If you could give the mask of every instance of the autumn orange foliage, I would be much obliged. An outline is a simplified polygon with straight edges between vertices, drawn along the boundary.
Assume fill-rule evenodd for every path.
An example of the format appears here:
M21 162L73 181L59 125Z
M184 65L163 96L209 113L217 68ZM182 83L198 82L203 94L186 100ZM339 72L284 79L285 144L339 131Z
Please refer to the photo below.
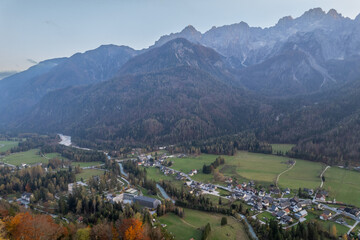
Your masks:
M120 233L122 236L124 240L143 240L144 238L143 232L144 232L143 226L141 221L137 220L139 219L129 218L131 219L127 219L123 220L123 221L120 228Z
M19 213L15 216L7 220L6 226L7 232L11 235L12 239L30 240L51 239L56 239L67 234L66 228L63 227L55 223L51 217L47 215L32 215L27 212L25 213Z

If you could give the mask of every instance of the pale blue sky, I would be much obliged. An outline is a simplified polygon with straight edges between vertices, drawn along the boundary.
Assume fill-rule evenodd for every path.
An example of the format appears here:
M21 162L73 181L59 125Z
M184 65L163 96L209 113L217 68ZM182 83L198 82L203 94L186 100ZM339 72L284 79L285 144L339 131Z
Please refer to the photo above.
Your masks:
M213 26L220 26L245 21L251 26L258 26L265 27L274 25L281 17L289 15L297 17L310 8L321 7L326 11L333 8L347 17L354 18L360 13L360 0L354 0L176 0L60 0L0 0L0 28L2 32L0 39L0 71L9 70L24 70L36 62L51 58L69 56L77 52L83 52L103 44L127 45L136 49L146 48L151 45L162 35L180 31L186 26L190 24L200 31L205 32Z

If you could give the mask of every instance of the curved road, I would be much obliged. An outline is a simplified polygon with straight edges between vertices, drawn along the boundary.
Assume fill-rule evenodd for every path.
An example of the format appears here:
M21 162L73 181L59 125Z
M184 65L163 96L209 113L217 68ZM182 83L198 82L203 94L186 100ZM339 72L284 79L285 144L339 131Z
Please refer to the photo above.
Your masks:
M282 172L278 175L275 184L276 182L276 186L278 189L278 185L279 177L283 174L290 170L295 166L296 162L296 160L294 160L295 162L290 166L292 167L290 167L284 171Z
M323 178L322 180L323 175L326 171L329 167L330 169L330 166L327 166L323 171L320 176L321 181L320 188L322 188L324 183Z

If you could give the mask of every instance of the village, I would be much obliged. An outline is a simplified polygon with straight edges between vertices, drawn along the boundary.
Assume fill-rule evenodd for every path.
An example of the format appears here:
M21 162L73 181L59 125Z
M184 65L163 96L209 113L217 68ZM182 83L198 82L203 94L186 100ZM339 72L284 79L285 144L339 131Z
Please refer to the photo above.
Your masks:
M128 161L135 162L140 168L157 168L161 174L171 177L182 184L190 193L197 196L204 195L212 195L233 202L238 201L247 205L249 210L249 216L253 219L258 221L262 224L266 224L271 219L276 220L285 230L294 226L300 223L313 219L318 219L322 221L330 221L343 226L347 227L347 234L357 227L360 221L360 209L347 204L339 204L334 200L329 199L328 192L322 189L317 189L301 188L301 194L289 188L280 188L272 185L266 187L260 186L254 181L237 182L228 176L222 183L203 182L194 180L193 177L200 173L202 169L193 169L186 173L176 170L171 167L171 159L174 158L180 159L188 156L184 154L168 155L165 153L155 157L150 154L144 154L140 152L127 159L111 159L118 163L120 170L120 174L116 180L123 186L123 190L117 191L112 190L103 192L103 195L109 203L125 205L134 203L155 213L158 206L162 204L161 199L171 200L174 204L176 202L168 196L162 187L158 183L156 186L161 195L157 198L144 195L142 190L135 186L131 185L129 181L129 174L125 172L122 163ZM25 192L15 201L27 208L32 202L33 194L30 192ZM72 195L77 187L82 187L89 191L87 181L80 180L69 184L67 194ZM100 170L104 172L109 171L102 165L90 167L81 167L84 169L93 169ZM57 215L35 208L41 212L46 213L56 218ZM22 169L34 166L21 165L16 169ZM92 176L93 180L100 181L98 176ZM41 163L33 165L41 167ZM9 200L10 203L15 200ZM55 198L60 199L56 195Z
M175 157L179 158L186 157L186 154L168 155L164 154L156 160L150 155L141 154L138 159L138 165L159 168L164 175L173 175L176 180L183 181L185 186L190 189L190 193L198 195L203 194L209 194L234 201L238 200L247 204L253 214L252 219L258 219L262 225L271 218L275 219L286 229L296 225L300 222L304 222L310 219L318 218L323 221L331 221L349 228L348 234L357 226L360 221L360 209L352 206L347 207L340 204L338 207L335 200L328 200L328 192L321 189L315 189L302 188L302 197L298 196L288 188L282 189L272 186L265 188L258 189L254 181L236 183L230 178L225 179L224 185L205 183L193 180L191 177L199 173L200 169L194 169L187 173L181 172L162 164L168 163L167 159ZM228 192L226 196L219 194L219 189Z

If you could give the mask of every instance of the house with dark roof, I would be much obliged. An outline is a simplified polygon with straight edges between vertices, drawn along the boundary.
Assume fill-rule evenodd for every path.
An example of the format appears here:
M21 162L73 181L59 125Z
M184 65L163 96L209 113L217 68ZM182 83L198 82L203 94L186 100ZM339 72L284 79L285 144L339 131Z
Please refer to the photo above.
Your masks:
M304 188L303 191L310 195L313 195L314 194L314 190L312 189Z
M279 207L282 209L284 209L290 207L290 205L291 205L289 201L283 201L285 202L281 202Z
M33 194L32 193L24 192L21 197L21 199L25 201L30 202L32 197L33 197Z
M277 220L278 218L280 220L284 215L285 217L286 213L285 211L280 211L276 213Z
M290 194L290 190L291 189L288 188L284 189L284 194Z
M157 208L157 206L161 204L161 201L157 199L152 198L144 196L135 196L133 201L136 203L140 204L142 206L153 209Z
M290 216L286 215L285 214L282 218L282 221L289 224L293 222L293 220Z
M298 219L306 217L308 214L306 210L303 210L297 213L295 213L295 216L294 214L295 218L297 218Z
M294 197L290 199L290 202L295 203L296 203L296 204L300 201L298 196L294 196Z
M273 212L275 212L279 210L279 209L276 205L272 205L270 209L269 210Z

